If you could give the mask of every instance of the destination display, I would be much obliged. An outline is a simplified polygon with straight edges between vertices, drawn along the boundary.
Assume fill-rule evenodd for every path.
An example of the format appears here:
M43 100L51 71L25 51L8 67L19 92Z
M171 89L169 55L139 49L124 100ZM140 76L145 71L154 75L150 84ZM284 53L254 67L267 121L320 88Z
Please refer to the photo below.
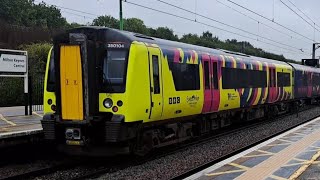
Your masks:
M0 52L0 72L13 72L26 73L27 71L27 57L24 55L7 54L9 52L3 53Z

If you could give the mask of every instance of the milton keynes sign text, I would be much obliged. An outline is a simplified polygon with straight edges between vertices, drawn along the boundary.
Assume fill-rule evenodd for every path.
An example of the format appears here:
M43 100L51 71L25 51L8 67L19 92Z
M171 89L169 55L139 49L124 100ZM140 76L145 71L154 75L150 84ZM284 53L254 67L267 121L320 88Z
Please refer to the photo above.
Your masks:
M0 49L0 72L11 72L22 73L26 73L27 71L27 56L25 55L14 53L7 51L1 51Z

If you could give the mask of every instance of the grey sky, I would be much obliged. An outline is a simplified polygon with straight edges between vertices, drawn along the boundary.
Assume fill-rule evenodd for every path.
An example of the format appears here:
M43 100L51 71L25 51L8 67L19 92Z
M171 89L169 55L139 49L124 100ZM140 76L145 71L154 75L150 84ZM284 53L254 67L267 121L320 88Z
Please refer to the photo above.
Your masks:
M123 4L124 18L134 17L142 19L147 26L153 27L166 26L174 30L174 32L180 36L185 33L195 33L200 34L204 31L208 30L221 39L234 38L238 40L243 40L248 41L255 46L277 54L282 54L289 59L299 60L303 58L311 58L311 53L312 41L306 39L274 24L232 4L226 0L218 0L219 1L252 17L267 25L286 33L282 34L252 20L219 3L215 0L163 0L179 6L206 16L259 35L294 47L303 49L304 53L296 49L279 44L276 46L262 43L261 41L274 44L275 43L217 23L194 15L163 4L155 0L128 0L128 1L193 19L218 27L250 37L254 39L259 39L259 41L249 39L232 34L203 25L166 15L156 12L131 5L124 2ZM314 29L286 7L278 0L233 0L233 1L274 20L279 23L304 35L311 39L314 39ZM44 0L46 3L79 10L98 15L111 15L118 18L119 14L119 0ZM301 10L310 17L313 21L319 25L318 30L320 31L320 17L317 12L320 5L320 0L305 0L307 1L290 0ZM62 9L63 16L70 22L86 23L91 21L96 16L71 11L66 9ZM281 0L285 3L291 6L294 10L302 15L288 0ZM317 30L315 34L316 40L320 40L320 34ZM309 18L302 16L307 20Z

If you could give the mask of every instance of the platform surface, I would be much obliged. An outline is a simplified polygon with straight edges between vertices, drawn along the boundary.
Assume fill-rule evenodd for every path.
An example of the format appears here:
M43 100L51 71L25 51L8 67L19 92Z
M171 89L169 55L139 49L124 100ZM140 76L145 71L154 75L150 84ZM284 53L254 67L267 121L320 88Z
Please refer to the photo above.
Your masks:
M25 111L23 106L18 106L20 107L1 107L0 110L0 139L11 137L25 136L37 133L41 133L42 129L40 121L42 118L42 112L33 112L33 114L29 116L25 116L24 113Z
M191 176L185 179L201 179L225 180L229 179L246 180L250 179L254 180L257 179L274 180L297 179L311 179L313 180L320 179L320 117L309 122L262 143L235 156L229 158L206 169Z

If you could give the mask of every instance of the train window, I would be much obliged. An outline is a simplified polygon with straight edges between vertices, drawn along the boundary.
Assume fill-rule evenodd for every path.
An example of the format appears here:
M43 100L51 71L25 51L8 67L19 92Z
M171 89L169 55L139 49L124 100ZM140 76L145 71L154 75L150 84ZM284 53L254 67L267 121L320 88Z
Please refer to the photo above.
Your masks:
M272 69L269 69L269 87L273 87L272 74Z
M274 68L272 71L273 72L272 76L273 82L273 86L271 87L276 87L276 78L275 77L276 73Z
M53 50L51 51L50 60L48 73L47 84L47 91L50 92L54 92L55 90L55 72L54 57L54 52Z
M266 71L252 70L245 69L227 68L222 68L222 85L223 89L227 89L248 88L259 88L266 87L267 85L266 75Z
M172 74L175 86L176 91L195 90L199 90L200 88L200 82L199 69L199 65L197 64L191 64L181 63L169 62L169 66L172 72Z
M303 86L308 86L308 77L306 73L306 71L304 75L303 73Z
M214 62L212 63L213 67L213 80L212 78L214 89L218 89L218 75L217 66L217 62Z
M278 72L277 75L277 86L280 87L287 87L291 85L290 80L290 73L286 73Z
M319 86L320 84L320 77L318 73L314 73L312 79L312 85L315 86Z
M124 92L124 87L126 68L127 51L123 50L109 50L108 52L107 50L107 55L104 59L103 72L103 77L105 88L106 88L108 92Z
M154 94L160 94L160 88L159 67L158 56L154 55L152 55L152 60L153 70L153 74L154 90Z
M210 78L209 71L209 62L208 61L204 61L204 70L205 84L205 89L210 89L210 81L209 76Z

